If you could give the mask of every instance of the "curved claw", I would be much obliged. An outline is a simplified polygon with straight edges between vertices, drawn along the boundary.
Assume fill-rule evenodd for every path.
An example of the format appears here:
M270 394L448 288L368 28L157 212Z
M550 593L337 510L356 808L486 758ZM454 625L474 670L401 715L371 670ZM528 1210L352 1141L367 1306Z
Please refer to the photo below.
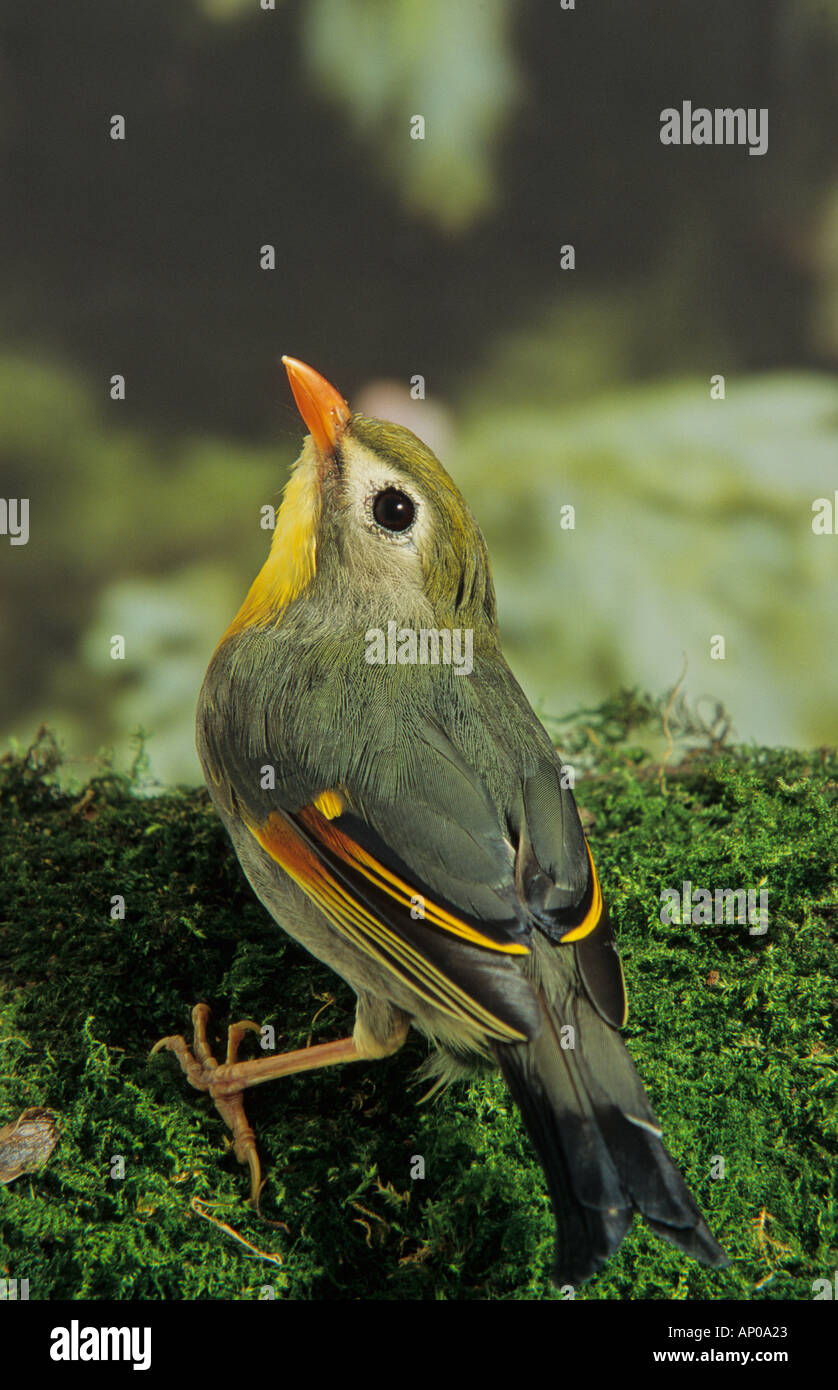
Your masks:
M203 1091L209 1090L212 1082L211 1072L208 1072L207 1063L196 1059L182 1035L172 1035L161 1039L151 1048L149 1058L162 1050L169 1050L175 1054L190 1084L196 1089Z
M231 1024L228 1029L227 1064L234 1064L237 1059L238 1048L246 1032L251 1031L261 1034L262 1030L261 1026L252 1019L244 1019Z

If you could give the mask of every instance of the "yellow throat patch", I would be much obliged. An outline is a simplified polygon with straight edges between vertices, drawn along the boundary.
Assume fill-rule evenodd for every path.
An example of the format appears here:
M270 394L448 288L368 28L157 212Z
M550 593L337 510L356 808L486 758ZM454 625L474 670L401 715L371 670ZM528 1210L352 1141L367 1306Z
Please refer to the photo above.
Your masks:
M241 608L221 641L250 626L276 621L285 607L305 590L313 579L316 571L316 541L321 505L321 496L317 456L313 446L308 441L302 455L295 465L284 491L269 555L253 583Z

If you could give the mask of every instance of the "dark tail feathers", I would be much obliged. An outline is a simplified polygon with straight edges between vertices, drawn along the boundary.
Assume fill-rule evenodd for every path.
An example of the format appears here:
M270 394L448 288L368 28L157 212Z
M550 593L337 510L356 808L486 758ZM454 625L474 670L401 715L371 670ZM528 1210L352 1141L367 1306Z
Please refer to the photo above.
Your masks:
M539 1036L530 1043L494 1045L495 1056L544 1167L556 1221L557 1235L554 1277L559 1284L578 1284L600 1270L619 1245L638 1210L652 1230L694 1258L715 1268L728 1264L728 1258L711 1233L682 1176L661 1142L658 1125L636 1070L618 1033L601 1019L585 997L577 994L567 1020L574 1026L574 1047L562 1048L555 1014L541 996L546 1020Z

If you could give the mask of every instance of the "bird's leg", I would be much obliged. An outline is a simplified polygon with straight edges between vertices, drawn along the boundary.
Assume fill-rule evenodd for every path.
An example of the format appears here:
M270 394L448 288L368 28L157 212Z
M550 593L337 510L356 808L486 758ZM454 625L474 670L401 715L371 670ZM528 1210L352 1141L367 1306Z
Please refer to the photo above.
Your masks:
M357 1025L353 1036L274 1056L241 1062L237 1060L238 1047L246 1031L261 1031L258 1024L250 1020L242 1020L229 1026L226 1064L219 1064L213 1056L207 1037L208 1004L198 1002L192 1010L193 1046L191 1050L182 1035L167 1036L155 1044L152 1054L164 1049L174 1052L191 1085L199 1090L208 1091L231 1133L234 1151L239 1162L249 1167L251 1182L250 1203L257 1208L262 1184L260 1166L254 1133L246 1118L242 1092L249 1087L284 1076L333 1064L384 1056L396 1051L405 1040L409 1024L404 1014L395 1019L392 1037L383 1043L370 1037L366 1030Z

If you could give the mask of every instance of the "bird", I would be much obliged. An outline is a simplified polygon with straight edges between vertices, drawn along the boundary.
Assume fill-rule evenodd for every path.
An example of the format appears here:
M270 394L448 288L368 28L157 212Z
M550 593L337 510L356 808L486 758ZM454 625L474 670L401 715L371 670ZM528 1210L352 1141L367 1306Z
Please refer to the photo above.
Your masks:
M638 1214L653 1231L705 1265L721 1269L728 1261L662 1141L662 1131L620 1033L628 1008L615 932L563 762L503 657L487 545L463 495L430 449L406 428L352 411L334 386L298 358L282 357L307 436L285 488L268 557L209 662L197 707L195 740L209 793L253 890L275 922L350 985L358 999L353 1030L347 1037L282 1054L238 1060L240 1042L257 1024L248 1019L229 1025L226 1061L218 1063L209 1044L207 1003L194 1005L192 1046L179 1034L160 1039L155 1048L173 1051L192 1086L209 1093L231 1133L236 1158L250 1170L251 1202L258 1208L262 1167L243 1101L249 1086L323 1066L383 1058L398 1051L412 1026L432 1044L422 1071L436 1089L487 1065L499 1068L544 1171L557 1229L552 1279L574 1287L603 1270Z

